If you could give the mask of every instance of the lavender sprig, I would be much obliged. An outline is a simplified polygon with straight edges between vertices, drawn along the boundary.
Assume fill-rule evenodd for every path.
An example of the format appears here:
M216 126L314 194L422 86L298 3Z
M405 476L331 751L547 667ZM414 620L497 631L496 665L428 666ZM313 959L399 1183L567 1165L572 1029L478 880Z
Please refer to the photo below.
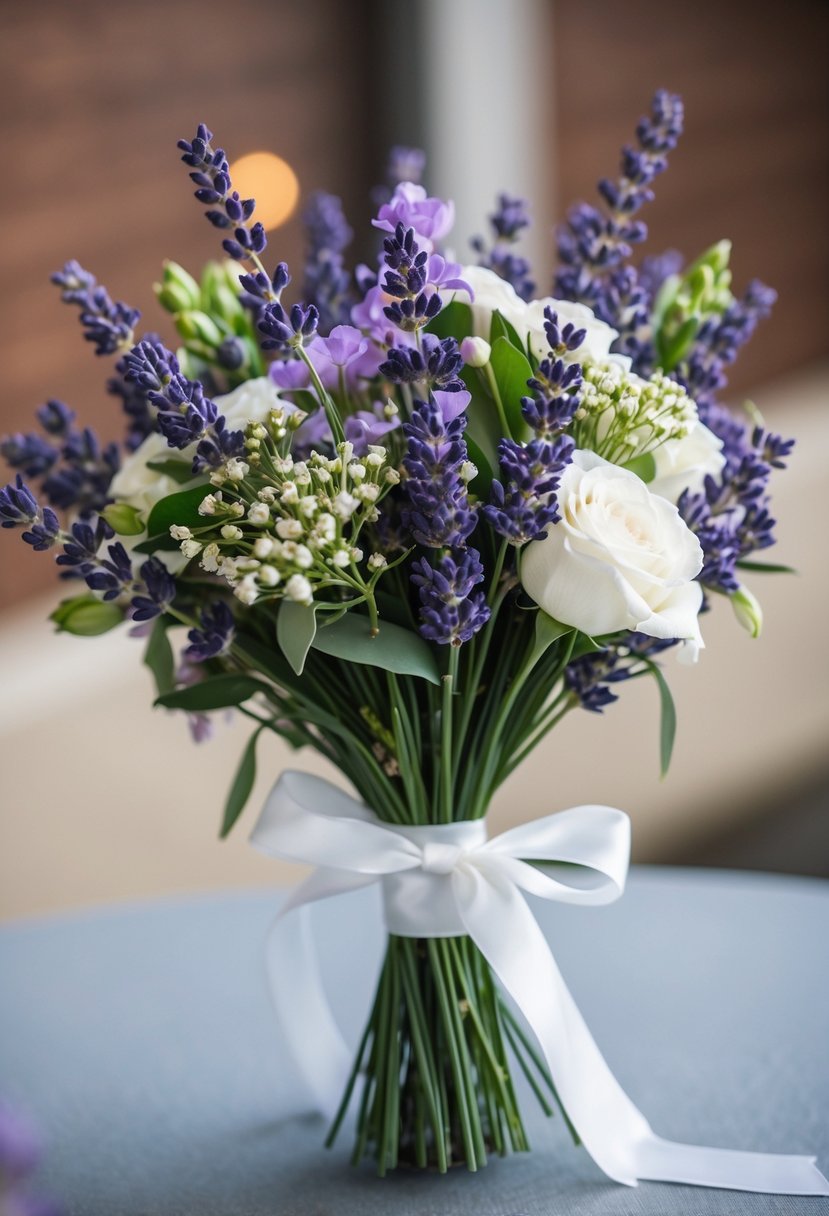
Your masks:
M188 634L189 646L183 651L183 658L190 663L201 663L227 653L235 635L235 623L233 615L227 604L220 599L203 607L200 616L200 627L191 629Z
M211 147L212 133L204 124L199 124L196 135L191 141L179 140L177 146L183 153L181 160L191 168L190 178L196 185L195 198L208 208L205 216L211 224L221 230L233 229L233 235L225 238L221 244L228 255L236 260L261 254L267 246L265 230L261 223L249 224L255 209L255 199L242 199L232 187L229 165L224 149Z
M512 248L523 230L530 226L530 220L527 201L503 193L498 196L496 211L488 217L494 233L494 240L489 248L483 237L474 237L471 242L472 248L479 254L478 264L492 270L512 285L518 295L525 300L531 300L536 285L531 276L531 268L527 259L515 253Z
M197 443L193 464L194 474L206 468L218 468L233 456L240 456L244 451L244 434L240 431L228 431L226 421L213 401L206 397L201 382L190 380L182 375L176 357L159 342L145 340L134 347L126 357L126 380L137 384L146 392L148 402L157 409L156 427L165 437L169 445L180 450Z
M455 338L440 339L428 333L423 336L420 350L410 347L393 347L388 350L386 360L378 366L379 373L395 383L418 383L443 392L457 392L465 390L465 385L459 374L464 364Z
M630 256L633 246L645 240L648 227L640 220L633 218L642 206L653 199L652 181L667 168L667 154L676 146L683 128L683 107L680 97L659 89L653 98L651 116L641 118L636 130L638 149L627 145L622 152L621 177L615 181L603 178L598 189L609 210L605 212L583 202L574 208L556 236L561 265L555 276L554 294L590 306L599 318L614 326L620 332L619 348L632 356L635 370L648 372L653 353L644 323L648 299L647 287L641 289L633 269L620 273L623 262Z
M317 190L311 197L303 215L308 246L303 287L303 297L319 311L319 329L326 334L334 327L349 320L353 300L350 293L350 276L345 268L343 253L353 238L353 232L345 220L340 199L336 195Z
M78 307L85 340L94 343L96 355L108 355L124 350L133 344L135 327L140 317L140 312L120 301L113 302L105 288L97 283L95 277L74 260L69 260L62 269L51 276L51 281L60 287L62 301Z
M484 572L478 552L470 548L455 548L442 555L433 567L425 557L413 562L411 580L419 589L421 623L420 632L424 637L441 645L459 646L469 640L489 621L490 611L483 591L474 592L473 588L484 580Z
M414 228L406 228L398 222L392 235L383 240L384 259L386 267L383 283L384 291L394 298L392 303L383 308L384 315L397 327L408 332L414 332L426 325L440 312L442 305L441 298L436 291L430 292L426 290L429 270L429 253L419 247Z
M457 548L463 546L477 524L477 513L469 504L466 483L463 476L468 451L462 437L467 420L462 414L449 422L445 421L438 404L431 398L427 401L416 401L410 421L402 426L407 439L407 450L403 463L407 476L405 487L409 506L403 512L403 521L418 543L431 548Z

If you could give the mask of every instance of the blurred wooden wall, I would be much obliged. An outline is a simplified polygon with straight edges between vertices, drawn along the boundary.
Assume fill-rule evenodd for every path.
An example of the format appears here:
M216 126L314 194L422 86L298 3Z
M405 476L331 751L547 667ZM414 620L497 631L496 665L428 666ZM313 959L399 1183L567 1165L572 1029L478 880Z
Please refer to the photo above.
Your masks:
M207 122L232 158L256 149L277 152L295 168L304 195L317 187L339 192L354 222L368 222L373 177L370 98L365 56L372 62L368 0L302 0L240 0L232 5L214 0L142 0L137 5L108 0L1 0L0 5L0 73L4 136L4 229L0 268L2 289L0 433L31 428L33 410L49 397L60 397L108 439L123 434L119 403L103 391L112 360L96 357L82 339L76 311L62 305L48 275L72 256L94 273L113 295L142 309L144 327L170 333L151 292L164 258L173 258L192 270L220 252L220 236L203 218L175 145L178 137L191 137L199 120ZM0 581L0 608L55 583L54 567L48 555L32 553L15 538L4 534ZM296 218L271 237L271 261L288 260L300 272L301 229Z
M722 237L733 239L734 288L739 293L753 276L776 288L780 297L772 320L761 327L735 367L729 386L737 400L741 390L829 353L829 5L823 0L790 0L784 5L763 0L694 0L693 4L673 4L658 0L560 0L554 5L553 54L558 143L552 178L557 185L559 212L578 199L594 201L596 178L615 175L620 145L632 140L637 117L648 109L651 94L660 86L683 95L687 128L665 174L655 181L656 200L642 211L650 230L648 253L676 247L690 259Z

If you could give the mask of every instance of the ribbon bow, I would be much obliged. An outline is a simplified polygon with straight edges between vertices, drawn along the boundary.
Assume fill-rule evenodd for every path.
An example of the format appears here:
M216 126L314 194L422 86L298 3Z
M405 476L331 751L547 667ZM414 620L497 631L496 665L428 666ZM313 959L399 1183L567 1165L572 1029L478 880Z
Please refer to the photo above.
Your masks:
M829 1195L829 1184L810 1157L763 1154L679 1144L658 1137L612 1075L564 982L542 932L521 892L568 903L591 905L610 903L623 893L629 863L630 829L627 814L605 806L580 806L535 820L488 840L483 820L406 828L384 823L349 795L310 773L286 772L276 782L251 836L252 844L270 855L318 866L282 907L271 937L272 990L282 1028L321 1109L331 1112L348 1075L351 1058L325 998L307 925L302 933L284 931L285 916L302 905L381 882L387 930L396 935L422 938L467 935L473 940L538 1039L561 1102L587 1151L606 1175L627 1186L648 1179L768 1193Z

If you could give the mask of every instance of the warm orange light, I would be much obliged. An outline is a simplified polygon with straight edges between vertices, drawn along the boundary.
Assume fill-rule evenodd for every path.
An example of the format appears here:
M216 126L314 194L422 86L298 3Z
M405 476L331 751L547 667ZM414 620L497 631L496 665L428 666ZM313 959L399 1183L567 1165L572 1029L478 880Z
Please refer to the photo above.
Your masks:
M294 211L299 197L299 185L297 177L292 168L280 157L270 152L253 152L242 157L229 166L233 187L243 199L252 197L257 201L253 220L261 222L266 230L272 230L283 224Z

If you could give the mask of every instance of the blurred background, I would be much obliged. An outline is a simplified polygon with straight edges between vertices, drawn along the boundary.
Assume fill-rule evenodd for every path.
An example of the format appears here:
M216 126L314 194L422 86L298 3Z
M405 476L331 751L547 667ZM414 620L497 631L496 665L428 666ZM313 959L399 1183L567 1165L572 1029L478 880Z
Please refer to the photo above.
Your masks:
M675 760L667 780L658 779L658 704L651 682L633 682L602 717L575 712L502 791L493 812L499 826L585 801L609 802L632 812L636 861L742 866L829 875L827 658L819 632L829 598L825 534L829 312L829 171L827 157L829 7L818 0L789 0L785 10L762 0L698 0L692 10L648 0L588 0L568 5L547 0L239 0L232 9L216 0L146 0L135 7L104 0L0 2L0 82L5 120L1 433L29 429L34 409L50 396L62 398L107 439L122 431L119 405L103 391L109 362L96 359L48 278L70 256L78 259L118 297L141 308L147 329L166 325L152 292L166 256L195 272L219 247L193 198L174 143L205 120L234 159L254 152L277 156L273 201L286 218L269 242L272 258L301 266L303 200L318 187L339 193L355 230L355 259L371 249L371 185L382 180L388 146L396 141L426 148L428 187L458 204L455 254L463 261L500 188L530 197L536 222L527 244L542 295L552 281L554 221L577 199L593 199L596 179L615 172L619 151L658 86L682 93L687 130L646 214L652 253L673 245L691 258L724 235L732 238L736 289L756 275L779 291L778 309L742 357L725 395L736 403L750 395L773 428L799 436L797 453L775 488L780 542L774 558L798 568L798 577L755 577L767 622L760 642L742 633L724 602L703 622L707 648L695 670L667 662L680 720ZM221 723L212 742L195 748L181 719L152 709L150 676L139 664L138 643L120 635L91 640L56 636L45 620L58 598L53 564L4 536L0 581L0 917L9 918L161 893L276 882L295 873L253 853L245 841L255 809L288 757L276 740L260 750L259 781L247 815L228 842L216 840L224 794L247 733L238 723ZM319 758L302 756L301 765L323 772Z

